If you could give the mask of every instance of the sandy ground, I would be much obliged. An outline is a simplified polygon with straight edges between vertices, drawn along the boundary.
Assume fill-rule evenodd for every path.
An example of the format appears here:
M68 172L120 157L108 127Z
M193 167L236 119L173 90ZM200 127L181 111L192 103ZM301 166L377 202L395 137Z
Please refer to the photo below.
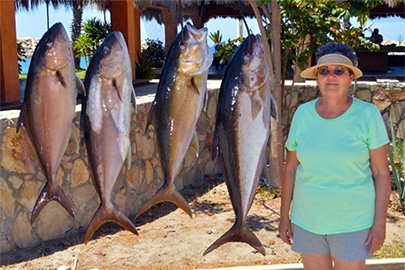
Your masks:
M256 252L249 245L242 243L228 243L203 257L203 253L207 247L229 229L234 224L234 215L226 187L222 180L218 178L210 178L204 187L186 189L182 191L188 200L194 213L193 219L170 203L165 203L155 206L136 220L139 236L133 234L112 223L106 223L98 230L93 238L87 245L83 244L84 232L72 234L66 239L50 241L29 250L22 250L7 254L3 254L0 261L1 269L72 269L120 269L167 270L208 268L246 265L261 265L299 262L300 256L292 252L288 245L284 244L278 236L277 230L279 215L280 198L276 195L261 191L257 193L251 209L248 221L249 226L265 246L266 257ZM391 245L394 240L405 243L405 215L390 208L387 220L387 236L386 245Z

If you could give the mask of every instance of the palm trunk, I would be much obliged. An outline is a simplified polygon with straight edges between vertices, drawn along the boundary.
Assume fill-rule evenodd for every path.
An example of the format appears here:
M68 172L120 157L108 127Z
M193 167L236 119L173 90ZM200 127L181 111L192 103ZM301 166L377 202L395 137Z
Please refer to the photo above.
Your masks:
M71 36L72 42L73 44L79 35L80 35L81 31L81 27L83 11L83 4L82 0L75 0L77 1L73 1L73 18L71 26L72 33ZM81 69L80 66L80 58L76 58L76 53L73 49L73 51L75 58L75 68L77 69Z

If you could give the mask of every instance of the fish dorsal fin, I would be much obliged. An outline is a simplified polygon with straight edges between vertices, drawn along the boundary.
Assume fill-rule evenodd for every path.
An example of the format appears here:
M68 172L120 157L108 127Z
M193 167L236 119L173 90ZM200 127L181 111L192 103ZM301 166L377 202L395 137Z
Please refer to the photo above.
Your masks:
M253 121L255 120L260 112L263 108L263 101L261 97L257 94L253 94L251 97L252 105L251 103L252 117Z
M214 160L219 157L220 149L219 135L216 127L214 131L213 141L212 156L211 156L213 161Z
M270 94L271 103L270 108L271 106L271 117L273 117L277 122L278 120L278 115L276 102L272 94Z
M131 90L132 88L131 95L132 105L133 105L135 113L137 112L136 98L136 94L134 89L132 85L131 86Z
M205 87L204 96L204 101L203 112L206 113L208 109L208 104L209 96L208 89L209 88Z
M199 143L198 136L196 132L195 131L192 139L192 140L190 144L190 148L192 148L195 152L197 159L199 156Z
M150 111L149 112L145 129L145 135L150 125L154 126L156 118L156 100L154 100L151 105Z
M191 77L190 82L191 85L193 90L199 95L200 95L200 92L195 82L195 81L194 77Z
M86 91L84 86L82 82L78 76L75 76L76 88L79 92L86 96Z
M128 147L127 156L126 160L127 158L127 168L130 169L131 167L132 152L132 148L131 143L129 137L127 140Z
M75 147L75 153L78 153L80 148L79 146L79 142L78 137L76 133L76 131L74 127L74 124L72 124L72 128L71 133L70 140L74 143Z

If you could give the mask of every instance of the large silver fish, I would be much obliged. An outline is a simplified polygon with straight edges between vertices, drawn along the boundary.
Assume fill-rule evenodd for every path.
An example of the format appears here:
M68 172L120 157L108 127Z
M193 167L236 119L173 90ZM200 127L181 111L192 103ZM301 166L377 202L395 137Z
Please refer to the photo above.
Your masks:
M56 200L74 217L74 212L68 199L56 181L56 175L62 158L66 150L72 132L77 93L77 88L83 89L83 85L76 76L72 48L66 31L61 23L56 23L44 34L37 46L33 55L28 72L24 101L17 126L17 133L22 123L26 128L33 144L47 180L33 208L30 223L34 222L40 212L49 201Z
M85 244L89 241L96 230L106 221L113 221L137 235L137 230L131 221L124 215L115 209L111 201L111 192L126 158L130 167L131 161L130 126L131 118L131 97L134 93L132 82L131 64L126 43L123 36L120 32L112 32L104 41L93 56L86 74L85 83L87 94L83 102L83 107L81 117L82 135L85 139L88 156L95 187L100 198L101 202L88 227L85 236Z
M196 135L196 124L204 104L207 92L207 81L208 71L213 59L213 55L207 44L207 28L196 29L191 24L187 24L177 36L171 46L163 69L155 98L149 113L147 126L154 125L156 131L162 165L165 177L165 183L156 193L140 210L136 216L138 216L155 204L165 201L173 202L192 217L192 213L186 200L176 188L174 182L190 144L198 156L198 139Z
M213 153L213 158L217 158L223 173L236 217L235 223L232 228L217 240L205 251L204 255L228 242L246 242L265 256L265 250L260 241L247 226L247 215L253 201L255 193L263 167L263 162L267 141L269 136L270 116L272 99L268 74L265 49L260 35L249 35L235 52L225 72L221 86L217 108L217 116L214 134Z

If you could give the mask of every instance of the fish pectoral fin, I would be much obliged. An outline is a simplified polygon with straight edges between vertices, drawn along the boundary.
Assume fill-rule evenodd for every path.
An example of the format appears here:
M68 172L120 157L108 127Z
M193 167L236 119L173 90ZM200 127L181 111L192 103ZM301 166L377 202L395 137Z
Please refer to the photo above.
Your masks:
M82 82L78 76L75 76L76 88L80 93L86 96L86 91L84 86Z
M271 117L273 117L277 122L278 120L278 115L276 101L273 96L274 95L270 94L270 98L271 100L270 104L272 105L270 105L271 109L270 107L271 113Z
M66 85L66 82L61 72L60 71L56 71L56 76L63 87L67 86Z
M16 133L18 133L22 125L26 127L26 123L28 122L27 120L27 116L26 107L27 106L23 105L21 110L20 113L17 124L16 129Z
M193 90L199 95L200 95L200 92L195 82L195 81L194 77L191 77L190 82L190 84Z
M116 90L118 97L121 103L122 102L123 102L121 95L120 89L119 88L118 83L116 79L113 79L112 82L112 84Z
M185 212L192 218L192 212L187 202L183 196L177 189L174 185L175 184L165 184L164 186L160 188L150 200L145 203L143 207L139 210L135 217L136 218L153 206L157 204L165 201L174 203L175 204Z
M198 136L196 132L195 131L192 139L192 140L190 144L190 148L192 148L195 152L197 159L199 156L199 141Z
M251 107L252 113L252 119L255 120L260 112L263 108L263 101L259 95L253 95L253 97L251 97L252 103Z
M95 232L101 225L107 221L112 221L120 225L125 229L137 235L138 235L136 228L132 222L124 215L120 212L115 209L111 203L108 210L105 205L101 204L96 212L93 217L87 229L84 241L86 245Z
M156 101L153 101L151 105L150 111L149 112L145 129L145 135L150 125L154 126L154 124L156 120Z
M204 256L219 247L229 242L243 242L248 244L258 251L265 257L265 249L259 239L245 226L241 227L236 224L234 224L230 230L223 235L207 248L203 254Z
M56 184L55 188L50 189L48 183L46 183L39 196L36 202L32 211L31 220L30 218L30 223L33 224L40 212L46 205L48 203L53 200L59 202L62 207L65 208L68 213L74 218L75 218L74 211L70 204L69 200L60 187Z

